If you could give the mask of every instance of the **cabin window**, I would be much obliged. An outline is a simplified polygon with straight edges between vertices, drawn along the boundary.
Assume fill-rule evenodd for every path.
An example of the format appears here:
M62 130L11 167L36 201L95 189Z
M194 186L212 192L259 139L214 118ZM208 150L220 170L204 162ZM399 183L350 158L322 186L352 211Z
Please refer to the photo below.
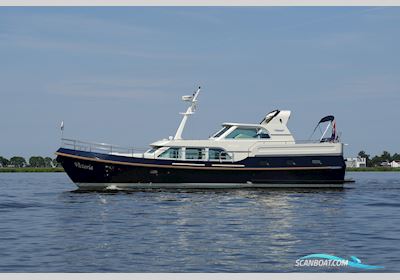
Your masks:
M227 153L225 150L217 148L209 148L209 160L230 160L231 158Z
M230 127L231 126L225 126L212 137L217 138L224 134Z
M181 157L181 149L179 148L169 148L169 149L165 151L161 154L160 153L159 158L168 158L177 159Z
M321 165L322 164L321 160L312 160L312 164L315 165Z
M226 137L228 139L246 139L255 138L257 135L257 129L255 128L237 128Z
M185 153L185 157L186 159L190 159L199 160L204 159L204 149L200 148L186 148Z
M158 147L154 147L150 149L145 153L155 153L158 149Z

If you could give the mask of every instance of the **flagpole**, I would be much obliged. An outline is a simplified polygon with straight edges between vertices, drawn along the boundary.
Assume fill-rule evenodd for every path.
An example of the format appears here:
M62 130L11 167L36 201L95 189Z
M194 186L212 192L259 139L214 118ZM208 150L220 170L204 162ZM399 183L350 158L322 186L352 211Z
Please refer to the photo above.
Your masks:
M62 142L62 141L64 137L63 138L64 128L64 121L62 121L60 125L61 133L61 144Z

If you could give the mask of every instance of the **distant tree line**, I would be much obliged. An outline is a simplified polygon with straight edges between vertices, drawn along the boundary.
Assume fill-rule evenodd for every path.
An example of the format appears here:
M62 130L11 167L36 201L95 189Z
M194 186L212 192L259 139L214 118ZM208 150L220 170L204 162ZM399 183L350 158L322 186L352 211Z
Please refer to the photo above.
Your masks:
M366 158L366 163L367 167L371 167L380 166L382 162L389 162L396 161L400 161L400 154L396 153L395 152L392 156L388 151L383 151L381 155L376 155L371 158L371 156L364 151L360 151L358 154L359 157Z
M0 156L0 167L19 167L17 168L25 167L32 167L45 168L60 167L61 165L56 160L49 157L33 156L29 158L28 162L26 161L24 157L18 156L11 157L10 159Z

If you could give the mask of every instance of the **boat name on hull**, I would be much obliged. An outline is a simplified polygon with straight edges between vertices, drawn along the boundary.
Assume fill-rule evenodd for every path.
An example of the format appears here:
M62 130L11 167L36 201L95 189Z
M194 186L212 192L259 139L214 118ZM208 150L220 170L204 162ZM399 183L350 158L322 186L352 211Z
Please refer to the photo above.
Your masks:
M75 167L82 169L93 171L93 166L89 164L83 164L79 162L74 161L76 162L74 162Z

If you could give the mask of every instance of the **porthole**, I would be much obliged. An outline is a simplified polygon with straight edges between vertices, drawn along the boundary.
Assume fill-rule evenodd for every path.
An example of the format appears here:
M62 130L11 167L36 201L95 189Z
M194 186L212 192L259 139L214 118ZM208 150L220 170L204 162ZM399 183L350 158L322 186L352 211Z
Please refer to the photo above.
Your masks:
M286 163L288 166L294 166L297 164L292 160L287 160Z
M321 160L314 159L313 161L312 159L312 164L315 165L321 165L322 164Z

